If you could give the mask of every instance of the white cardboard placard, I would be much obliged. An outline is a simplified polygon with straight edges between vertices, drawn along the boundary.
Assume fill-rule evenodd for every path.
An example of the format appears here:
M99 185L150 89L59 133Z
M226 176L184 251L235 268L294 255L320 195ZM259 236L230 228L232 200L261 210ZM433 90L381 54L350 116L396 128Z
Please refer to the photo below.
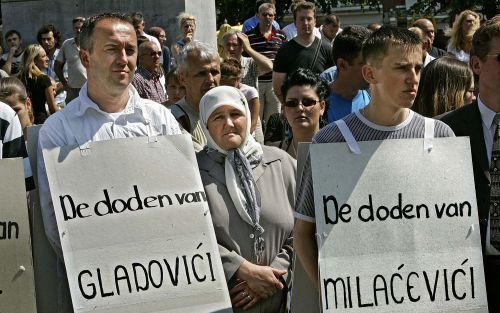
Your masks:
M435 138L433 148L430 152L424 149L423 139L414 139L359 142L361 155L352 154L345 143L311 145L311 154L319 256L320 282L323 312L487 312L487 306L475 191L469 142L469 138Z
M34 278L31 254L30 237L30 232L23 165L21 157L12 159L0 159L0 277L0 312L8 313L12 312L35 313L36 309Z
M92 142L88 150L82 150L77 146L68 146L44 151L44 156L75 312L231 312L230 300L209 212L190 137L186 135L118 139L110 141Z

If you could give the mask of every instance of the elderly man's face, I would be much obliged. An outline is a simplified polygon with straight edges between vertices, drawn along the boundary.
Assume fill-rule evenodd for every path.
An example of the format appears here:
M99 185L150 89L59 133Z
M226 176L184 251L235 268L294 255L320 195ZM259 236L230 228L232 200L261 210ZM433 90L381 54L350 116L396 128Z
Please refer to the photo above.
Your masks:
M142 49L141 53L139 56L139 65L150 72L154 72L158 70L160 66L160 64L161 52L156 44L152 43L151 43Z
M275 17L275 11L271 8L267 8L262 10L261 10L258 15L259 23L267 27L271 27Z
M186 90L186 97L191 104L198 104L204 94L209 90L219 85L220 81L220 61L218 58L211 61L206 61L200 60L199 56L195 55L189 55L187 59L188 67L186 73L180 73L180 81Z

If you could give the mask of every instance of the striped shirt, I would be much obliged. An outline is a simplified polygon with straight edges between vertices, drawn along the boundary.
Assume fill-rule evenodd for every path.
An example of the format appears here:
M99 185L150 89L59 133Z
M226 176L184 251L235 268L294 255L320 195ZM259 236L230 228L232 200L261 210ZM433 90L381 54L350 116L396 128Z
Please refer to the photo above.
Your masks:
M248 37L251 47L256 51L260 53L268 58L273 62L278 50L280 49L283 43L287 41L285 33L281 30L272 27L272 31L268 37L266 37L260 32L259 28L259 24L257 24L256 27L245 33ZM266 82L272 82L272 70L271 72L259 76L259 81Z
M366 119L359 111L349 114L343 119L352 133L356 141L365 141L391 139L423 138L425 129L425 118L421 115L410 110L410 113L406 120L400 124L393 126L383 126L375 124ZM295 217L302 220L315 223L315 213L313 187L310 157L308 156L304 169L304 173L302 177L300 190L298 192L295 210ZM312 144L325 143L345 142L343 136L335 123L331 123L318 132L312 140ZM455 136L451 128L442 122L435 120L434 137L453 137Z
M32 176L31 168L24 140L21 124L15 112L11 107L0 101L0 158L14 158L19 157L23 158L24 173L26 188L27 191L31 190L35 188L34 180Z

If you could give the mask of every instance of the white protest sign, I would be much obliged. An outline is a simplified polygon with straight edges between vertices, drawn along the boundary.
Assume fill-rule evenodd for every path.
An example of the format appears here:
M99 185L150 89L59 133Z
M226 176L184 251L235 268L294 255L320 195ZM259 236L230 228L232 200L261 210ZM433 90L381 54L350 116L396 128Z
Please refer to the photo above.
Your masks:
M30 233L23 165L21 157L14 159L0 159L0 277L0 312L5 313L17 312L30 313L36 312L36 305L33 269L31 256Z
M45 234L44 226L41 213L38 189L33 189L30 193L29 201L30 223L32 237L32 249L36 296L37 308L37 312L57 312L58 302L57 257ZM38 137L39 131L42 125L29 126L27 132L28 136L27 147L31 167L34 179L37 181L37 157Z
M196 162L191 140L188 135L130 138L90 143L90 149L82 150L77 146L69 146L43 151L48 175L75 312L231 312L231 305L206 198Z
M318 235L320 282L323 312L487 312L486 297L479 228L470 149L468 138L435 138L431 152L424 150L423 139L394 140L359 142L362 154L357 155L351 153L345 143L311 145L311 155L317 228Z

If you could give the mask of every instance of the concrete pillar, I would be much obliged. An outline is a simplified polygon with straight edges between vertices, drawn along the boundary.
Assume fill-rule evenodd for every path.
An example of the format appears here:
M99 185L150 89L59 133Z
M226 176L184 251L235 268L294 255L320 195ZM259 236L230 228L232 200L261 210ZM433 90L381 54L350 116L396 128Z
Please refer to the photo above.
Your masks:
M52 23L62 32L63 40L73 36L71 20L76 16L83 16L87 17L101 12L112 11L117 11L126 13L134 11L142 11L145 17L146 30L152 26L159 26L167 30L168 42L169 46L180 33L175 16L184 11L192 14L196 17L197 29L195 39L206 42L216 47L216 23L215 0L131 0L127 1L121 0L58 0L12 1L6 2L2 1L3 32L13 29L20 31L25 45L36 42L36 34L41 25Z

